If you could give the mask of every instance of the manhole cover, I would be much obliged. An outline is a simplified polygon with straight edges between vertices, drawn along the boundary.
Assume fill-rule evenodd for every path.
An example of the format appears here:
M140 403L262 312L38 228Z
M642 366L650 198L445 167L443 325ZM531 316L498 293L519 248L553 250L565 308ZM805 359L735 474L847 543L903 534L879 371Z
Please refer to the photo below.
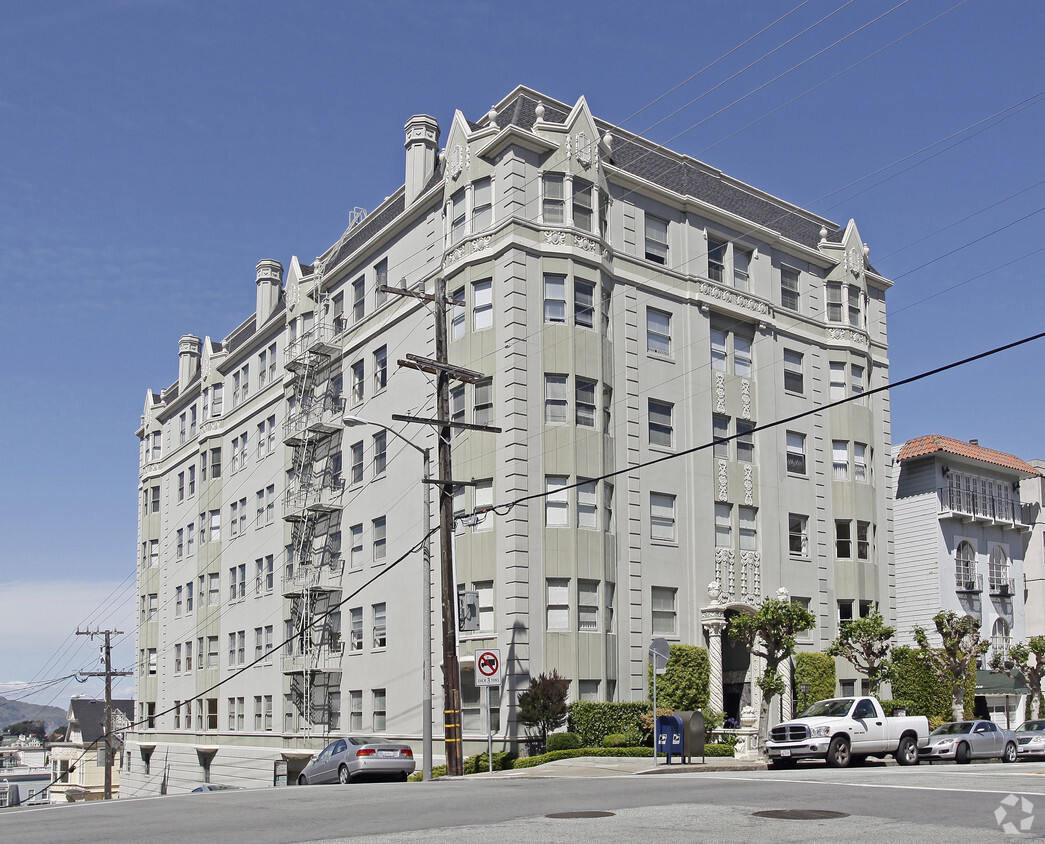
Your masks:
M547 818L558 819L595 818L602 817L607 817L614 816L615 813L606 811L568 811L566 812L559 812L546 815Z
M779 810L768 810L753 812L754 816L774 819L797 820L824 820L848 817L847 813L829 810L809 809L781 809Z

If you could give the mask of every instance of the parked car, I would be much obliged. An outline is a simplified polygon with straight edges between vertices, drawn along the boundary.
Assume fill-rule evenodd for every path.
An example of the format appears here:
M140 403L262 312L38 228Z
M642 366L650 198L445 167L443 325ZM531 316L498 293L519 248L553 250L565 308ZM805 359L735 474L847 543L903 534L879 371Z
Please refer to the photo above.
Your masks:
M1026 758L1045 757L1045 720L1028 720L1019 726L1015 732L1018 744L1018 758Z
M216 783L208 783L194 788L191 793L203 793L230 790L239 790L240 786L235 786Z
M942 725L930 733L928 746L920 750L920 758L926 762L952 760L960 764L967 764L974 758L998 758L1007 763L1017 760L1017 736L1011 731L1003 729L988 720L950 722Z
M929 734L928 720L923 716L886 716L880 703L872 697L847 697L820 701L807 708L799 717L771 727L766 745L771 767L775 769L794 767L799 759L821 758L831 767L846 767L852 762L859 764L867 758L893 754L899 765L913 765L919 762L919 748L925 745Z
M381 741L375 738L361 737L344 737L333 741L306 766L298 778L298 785L340 782L344 785L364 776L384 776L404 780L414 771L415 765L412 750L408 745Z

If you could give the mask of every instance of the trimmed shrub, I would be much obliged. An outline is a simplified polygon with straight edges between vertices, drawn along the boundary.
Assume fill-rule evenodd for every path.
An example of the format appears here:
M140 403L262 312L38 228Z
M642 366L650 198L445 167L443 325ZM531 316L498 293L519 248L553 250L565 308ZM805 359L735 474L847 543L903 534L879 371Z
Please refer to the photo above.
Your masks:
M709 700L710 664L707 652L704 648L692 645L672 644L665 674L657 676L657 705L675 711L697 711L707 708ZM653 667L651 662L648 668L648 681L650 700L653 700Z
M463 774L469 774L481 773L489 770L488 757L486 753L481 753L474 756L466 758L462 764ZM516 756L508 751L493 753L493 770L509 770L513 768ZM446 773L446 765L433 766L432 773L432 779L444 777ZM417 782L423 780L423 771L417 770L408 777L409 781Z
M562 759L588 757L649 757L652 761L652 753L649 748L633 747L612 748L596 747L586 747L572 750L564 750L516 760L514 767L516 769L527 768Z
M803 704L803 696L800 690L802 682L809 683L809 691L805 698L808 704L835 697L836 679L835 658L821 652L799 652L794 655L794 699L796 711L800 711Z
M938 677L935 673L920 657L917 649L901 646L893 649L890 680L895 701L903 701L910 715L923 715L929 718L942 718L944 722L951 720L952 714L952 697L950 684ZM973 702L972 697L967 694L967 705L971 706Z
M649 709L649 704L644 702L593 702L579 701L570 704L567 725L568 730L579 735L583 745L593 747L601 745L604 738L611 734L627 734L630 729L638 730L640 718L643 712Z
M732 743L709 744L705 746L705 757L727 757L732 758L734 754L736 739L734 736Z
M623 747L628 746L625 734L610 734L603 739L602 746L608 748Z
M567 750L581 748L583 744L579 735L575 733L567 732L563 733L556 733L548 736L546 747L546 752L552 752L560 750Z

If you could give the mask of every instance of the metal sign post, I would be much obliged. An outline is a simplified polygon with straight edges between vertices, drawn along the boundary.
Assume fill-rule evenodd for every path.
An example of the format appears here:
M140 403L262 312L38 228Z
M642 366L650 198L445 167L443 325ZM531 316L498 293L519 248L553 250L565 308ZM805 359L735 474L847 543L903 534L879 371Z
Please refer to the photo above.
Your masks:
M475 670L474 675L476 687L487 686L487 723L488 745L488 759L489 771L493 773L492 748L492 687L501 685L503 676L503 666L501 662L499 649L488 649L475 652Z
M653 640L649 648L649 654L653 669L653 735L654 739L653 752L654 765L657 765L658 733L657 683L657 675L665 673L670 656L670 646L666 639L658 637Z

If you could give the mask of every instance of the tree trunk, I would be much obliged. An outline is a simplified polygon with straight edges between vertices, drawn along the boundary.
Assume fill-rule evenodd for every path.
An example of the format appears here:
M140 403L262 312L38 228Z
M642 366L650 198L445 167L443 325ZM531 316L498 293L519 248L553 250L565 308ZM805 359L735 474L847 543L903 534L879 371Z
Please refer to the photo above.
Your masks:
M965 687L963 686L954 688L952 704L952 720L956 721L960 721L964 719L964 707Z
M771 709L771 705L772 697L768 697L763 693L759 711L758 732L758 750L760 754L765 755L766 742L768 737L769 725L769 716Z

